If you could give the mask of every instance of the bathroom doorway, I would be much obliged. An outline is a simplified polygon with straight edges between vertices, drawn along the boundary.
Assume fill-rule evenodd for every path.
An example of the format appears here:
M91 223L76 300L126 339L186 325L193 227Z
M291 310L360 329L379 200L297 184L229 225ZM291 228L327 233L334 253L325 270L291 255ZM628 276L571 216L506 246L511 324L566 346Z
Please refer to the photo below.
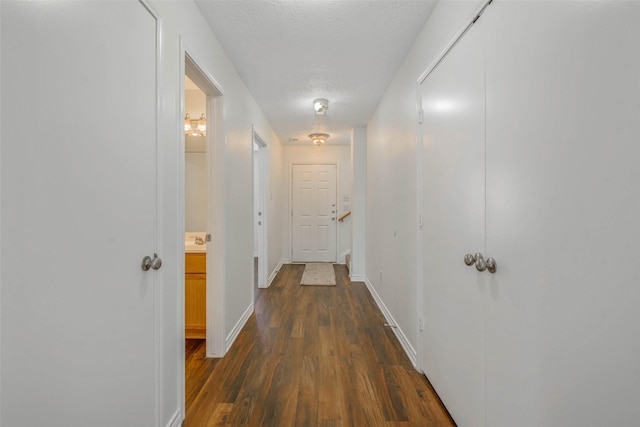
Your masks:
M253 134L253 188L254 210L254 265L253 296L254 304L257 299L258 294L257 289L267 287L267 239L268 233L267 226L268 172L268 148L265 142L254 129Z
M223 357L226 350L224 336L224 294L223 290L224 266L224 213L222 199L224 178L224 135L222 127L223 96L218 84L184 49L184 71L182 120L184 120L183 139L182 183L180 188L184 209L184 302L185 338L206 340L206 357Z
M195 339L206 339L206 281L207 271L206 267L207 247L210 243L210 234L208 230L209 185L208 176L207 151L206 94L185 74L184 96L185 116L184 120L185 140L185 164L184 168L185 182L184 190L185 198L185 336L186 340Z

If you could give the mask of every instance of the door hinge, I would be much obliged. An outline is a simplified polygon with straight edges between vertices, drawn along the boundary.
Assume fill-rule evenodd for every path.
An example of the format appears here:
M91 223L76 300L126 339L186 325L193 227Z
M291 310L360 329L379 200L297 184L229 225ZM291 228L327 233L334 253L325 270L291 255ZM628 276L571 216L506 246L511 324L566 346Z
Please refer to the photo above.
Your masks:
M418 224L419 228L423 228L423 215L424 214L420 213L418 215Z
M423 109L419 109L418 112L418 123L421 124L423 123L424 117L424 111Z
M424 324L423 317L421 314L418 318L418 323L419 331L422 332L424 328Z

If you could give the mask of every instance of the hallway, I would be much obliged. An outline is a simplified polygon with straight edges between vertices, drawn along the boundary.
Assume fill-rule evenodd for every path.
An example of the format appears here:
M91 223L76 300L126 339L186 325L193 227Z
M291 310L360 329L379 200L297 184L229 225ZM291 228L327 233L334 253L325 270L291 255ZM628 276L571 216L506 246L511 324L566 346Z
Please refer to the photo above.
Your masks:
M449 426L453 423L425 378L414 370L392 331L384 326L385 321L363 283L349 281L345 265L335 265L337 287L299 286L305 265L284 265L270 288L260 289L254 313L225 357L216 362L204 358L204 349L193 349L194 342L187 343L187 410L185 426L194 427L209 425L291 426Z

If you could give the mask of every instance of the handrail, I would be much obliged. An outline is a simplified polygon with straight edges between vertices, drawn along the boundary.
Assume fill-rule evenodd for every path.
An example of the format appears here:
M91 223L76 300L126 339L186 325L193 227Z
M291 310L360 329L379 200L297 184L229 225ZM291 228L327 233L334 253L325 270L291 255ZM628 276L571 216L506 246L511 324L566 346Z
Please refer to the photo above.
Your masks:
M343 222L344 219L350 215L351 215L351 211L349 211L346 213L338 219L339 222Z

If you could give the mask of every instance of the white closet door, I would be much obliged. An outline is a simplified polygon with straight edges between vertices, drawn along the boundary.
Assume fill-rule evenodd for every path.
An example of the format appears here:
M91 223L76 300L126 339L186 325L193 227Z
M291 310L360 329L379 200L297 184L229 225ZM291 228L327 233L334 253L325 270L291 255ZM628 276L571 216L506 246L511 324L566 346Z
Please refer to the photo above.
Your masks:
M484 252L485 208L485 136L483 28L476 24L426 79L421 87L422 105L424 111L423 140L424 189L422 210L424 214L423 236L424 300L423 370L457 423L462 426L482 425L484 418L485 311L486 275L463 263L465 253Z
M142 257L153 256L156 249L156 41L157 20L140 2L51 2L2 2L2 216L1 220L2 288L2 406L0 423L4 426L158 426L158 399L163 373L158 364L158 291L163 271L141 271Z
M628 426L640 424L640 263L638 259L640 227L640 2L494 2L480 20L492 31L487 44L487 255L497 258L498 272L490 277L487 312L487 426Z

